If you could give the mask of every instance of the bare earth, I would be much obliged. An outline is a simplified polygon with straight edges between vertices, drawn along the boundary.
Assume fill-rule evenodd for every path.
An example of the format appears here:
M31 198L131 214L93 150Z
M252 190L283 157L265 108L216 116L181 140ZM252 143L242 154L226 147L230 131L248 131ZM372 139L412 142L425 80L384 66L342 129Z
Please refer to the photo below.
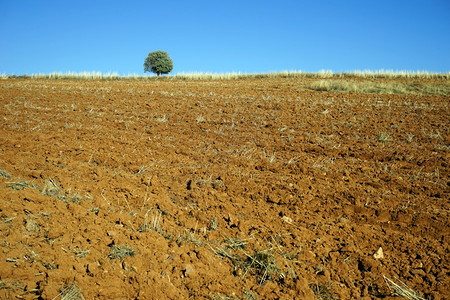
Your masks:
M317 92L304 87L315 79L266 78L219 81L152 80L148 81L118 80L114 81L6 79L0 82L0 298L49 299L179 299L396 299L389 279L401 286L401 281L426 299L448 299L450 295L449 239L450 101L449 96L427 96Z

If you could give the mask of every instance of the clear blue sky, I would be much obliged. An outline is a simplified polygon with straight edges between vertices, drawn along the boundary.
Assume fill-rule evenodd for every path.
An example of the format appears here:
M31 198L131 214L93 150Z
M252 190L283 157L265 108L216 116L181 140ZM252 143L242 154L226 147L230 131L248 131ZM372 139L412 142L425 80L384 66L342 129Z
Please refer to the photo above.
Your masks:
M324 69L338 72L369 69L374 70L386 69L415 71L450 72L450 0L316 0L305 1L299 0L223 0L219 1L209 0L150 1L80 0L40 1L0 0L0 73L17 75L38 73L91 71L143 74L143 62L149 52L156 50L166 50L174 62L173 73L186 72L211 72L215 73L236 72L248 73L293 70L315 72Z

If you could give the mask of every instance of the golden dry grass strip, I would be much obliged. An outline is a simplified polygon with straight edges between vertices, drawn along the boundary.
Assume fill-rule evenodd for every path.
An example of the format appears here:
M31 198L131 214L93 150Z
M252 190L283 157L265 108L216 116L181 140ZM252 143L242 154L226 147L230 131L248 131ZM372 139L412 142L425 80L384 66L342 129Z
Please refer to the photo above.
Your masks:
M40 73L29 75L15 75L1 74L0 79L7 79L14 78L25 79L29 78L36 79L43 79L58 80L62 79L77 80L170 80L174 79L183 80L229 80L246 79L269 78L368 78L372 79L376 78L395 79L401 78L414 79L450 79L450 72L442 73L423 71L413 71L375 70L377 71L367 70L362 71L358 70L347 72L334 72L330 70L323 70L316 72L306 72L299 70L287 71L260 73L243 73L239 72L219 73L197 72L181 72L174 75L164 76L145 76L134 73L130 74L120 75L116 72L112 72L104 73L95 71L89 72L55 72L47 74Z
M423 95L450 95L450 81L427 83L397 82L380 83L368 82L356 82L345 80L334 80L329 79L325 80L320 80L312 83L306 87L310 89L318 91L339 92L369 93L372 94L400 94Z

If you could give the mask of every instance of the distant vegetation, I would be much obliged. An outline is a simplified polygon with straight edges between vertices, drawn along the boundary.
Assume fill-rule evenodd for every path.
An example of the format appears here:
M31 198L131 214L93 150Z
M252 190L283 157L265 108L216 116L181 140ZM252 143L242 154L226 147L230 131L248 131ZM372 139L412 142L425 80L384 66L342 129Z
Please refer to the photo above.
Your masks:
M450 73L409 72L405 71L385 71L360 71L340 73L334 73L331 71L322 71L315 73L310 73L299 71L289 71L269 73L253 73L248 74L238 73L179 73L175 75L162 77L158 76L143 76L136 74L130 74L122 76L116 73L87 72L77 73L58 73L25 75L21 76L11 75L0 75L0 80L9 78L47 80L45 79L56 80L60 79L63 80L230 80L276 78L300 78L308 79L299 83L298 88L318 91L335 92L348 92L374 94L399 94L422 95L441 95L445 96L450 95Z
M336 73L327 70L314 73L299 71L286 71L266 73L241 73L237 72L227 73L203 73L199 72L187 73L179 73L173 76L159 77L151 77L134 74L120 75L117 73L83 72L78 73L74 72L42 74L22 75L21 76L4 74L0 75L0 79L17 78L50 79L70 79L93 80L169 80L175 79L190 80L227 80L246 79L269 78L319 78L323 79L342 78L357 78L374 79L378 78L391 79L450 79L450 72L446 73L434 73L423 71L411 72L413 71L394 71L390 70L370 71L359 71Z
M397 94L420 95L441 95L445 96L450 95L450 73L409 72L405 71L382 71L360 71L340 73L334 73L331 71L322 71L315 73L310 73L299 71L287 71L271 73L252 73L248 74L238 73L181 73L171 76L144 76L136 74L130 74L121 76L117 73L86 72L78 73L58 73L25 75L21 76L11 75L0 75L0 79L18 78L45 79L55 80L59 79L76 80L229 80L252 79L275 78L299 78L312 79L302 82L299 86L299 88L318 91L335 92L347 92L373 94ZM419 80L432 80L423 82Z
M349 92L373 94L399 94L432 95L450 95L450 81L438 82L376 82L364 81L360 82L347 80L338 80L327 79L316 81L306 86L307 88L318 91L341 92Z
M359 71L336 73L330 70L323 70L315 73L299 71L287 71L263 73L183 73L179 73L172 77L176 79L207 80L222 80L254 78L384 78L388 79L401 78L406 78L429 79L433 78L438 79L450 79L450 72L446 73L432 73L424 71L410 72L412 71L393 71L388 70L372 71L368 70L364 71Z

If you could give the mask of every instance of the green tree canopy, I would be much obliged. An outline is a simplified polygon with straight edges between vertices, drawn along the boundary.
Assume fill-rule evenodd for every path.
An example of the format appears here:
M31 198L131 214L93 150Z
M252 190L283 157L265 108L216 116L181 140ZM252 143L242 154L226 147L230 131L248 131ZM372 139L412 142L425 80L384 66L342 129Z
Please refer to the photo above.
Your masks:
M145 60L144 65L144 72L151 72L155 73L159 76L162 74L167 74L172 71L173 67L173 62L166 51L158 50L159 51L154 51L149 53Z

